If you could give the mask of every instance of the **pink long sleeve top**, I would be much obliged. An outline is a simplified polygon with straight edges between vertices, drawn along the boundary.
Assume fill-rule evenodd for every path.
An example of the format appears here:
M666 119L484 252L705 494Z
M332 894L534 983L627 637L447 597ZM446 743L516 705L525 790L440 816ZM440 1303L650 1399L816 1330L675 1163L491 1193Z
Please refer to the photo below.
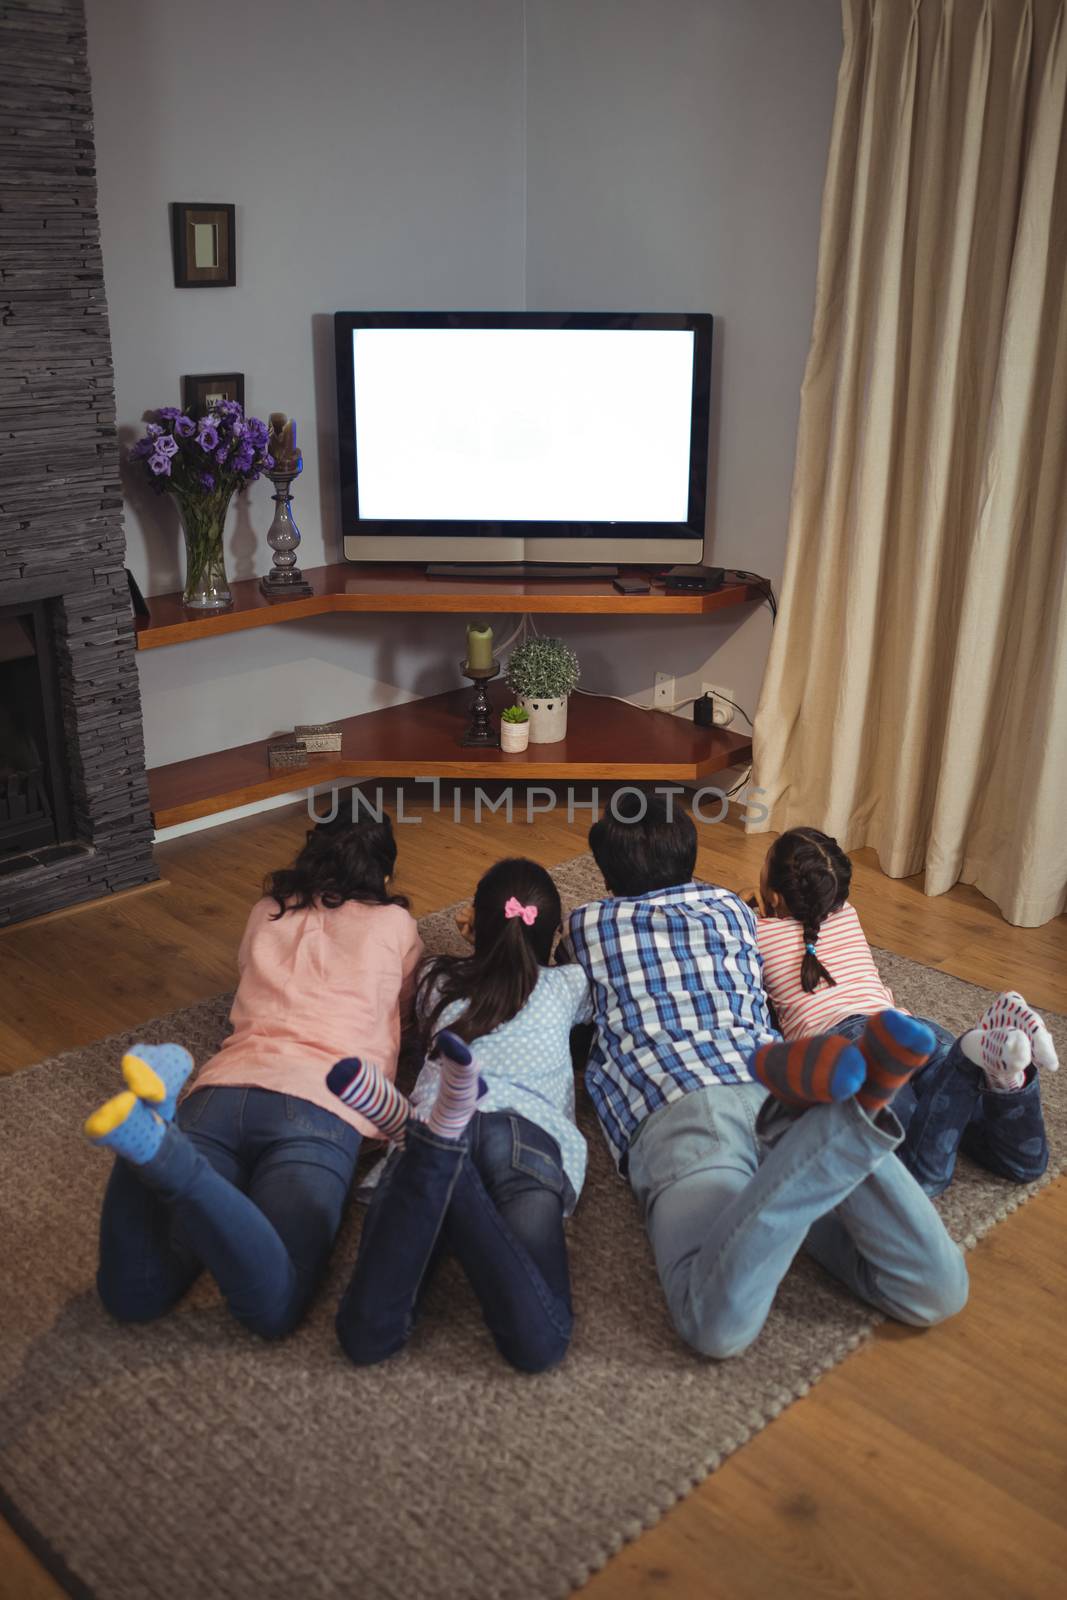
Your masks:
M318 906L272 919L278 903L264 897L252 908L238 954L239 981L230 1016L234 1032L198 1074L193 1090L221 1085L264 1088L297 1097L326 1109L373 1138L375 1129L327 1090L324 1076L337 1060L354 1055L374 1062L390 1079L395 1076L400 1037L402 1007L408 1003L414 970L423 950L416 923L405 908L349 902L331 910Z

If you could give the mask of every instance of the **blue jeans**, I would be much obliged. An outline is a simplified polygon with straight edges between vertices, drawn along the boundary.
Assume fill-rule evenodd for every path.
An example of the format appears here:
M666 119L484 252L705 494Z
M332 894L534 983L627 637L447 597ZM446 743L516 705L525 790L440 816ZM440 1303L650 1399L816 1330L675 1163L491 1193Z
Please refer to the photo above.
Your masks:
M477 1296L488 1328L501 1355L520 1371L539 1372L559 1362L567 1351L573 1320L563 1216L564 1178L557 1141L518 1113L476 1113L462 1139L439 1137L417 1120L408 1122L404 1150L393 1152L371 1201L352 1278L339 1307L336 1332L347 1355L358 1365L378 1363L401 1349L412 1333L422 1292L434 1265L446 1249L455 1255Z
M1006 1094L986 1089L983 1073L961 1051L959 1041L933 1020L920 1018L936 1035L937 1047L930 1059L894 1097L893 1108L906 1134L896 1153L929 1196L937 1196L951 1183L959 1150L988 1170L1015 1183L1031 1182L1043 1175L1049 1161L1037 1070L1028 1067L1025 1084L1020 1090ZM869 1018L858 1014L842 1021L833 1031L856 1041L861 1035Z
M248 1329L269 1339L284 1336L298 1323L326 1266L353 1177L360 1140L358 1131L339 1117L301 1099L263 1089L216 1086L193 1092L180 1106L155 1157L141 1167L117 1158L106 1192L101 1220L98 1289L106 1309L120 1321L153 1321L171 1308L205 1267L213 1275L233 1315Z
M684 1339L703 1354L725 1359L746 1349L762 1330L782 1278L801 1246L862 1299L898 1320L918 1326L931 1325L960 1310L967 1299L967 1268L929 1199L899 1161L888 1159L903 1135L891 1112L873 1120L852 1100L792 1114L756 1083L696 1089L652 1113L640 1128L629 1152L629 1178L644 1219L673 1324Z

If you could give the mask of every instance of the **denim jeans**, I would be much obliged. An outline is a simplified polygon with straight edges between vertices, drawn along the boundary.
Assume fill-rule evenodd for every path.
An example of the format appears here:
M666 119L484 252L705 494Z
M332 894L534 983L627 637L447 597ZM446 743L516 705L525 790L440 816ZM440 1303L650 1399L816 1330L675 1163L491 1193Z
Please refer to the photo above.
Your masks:
M460 1140L438 1136L417 1120L408 1122L404 1150L393 1152L371 1201L354 1272L337 1314L337 1332L344 1350L355 1364L375 1364L401 1349L412 1333L422 1292L435 1263L446 1249L455 1254L479 1301L487 1327L501 1355L520 1371L537 1372L558 1363L567 1351L573 1320L563 1219L564 1178L557 1141L518 1113L477 1112Z
M782 1278L801 1246L864 1300L898 1320L918 1326L930 1325L960 1310L967 1299L967 1268L929 1199L899 1161L888 1159L903 1135L891 1112L873 1121L853 1099L792 1114L756 1083L695 1089L653 1113L641 1127L629 1151L629 1178L644 1220L674 1326L690 1346L721 1359L744 1351L762 1330Z
M1028 1067L1025 1086L1007 1095L986 1088L983 1072L964 1055L957 1040L935 1021L920 1018L936 1035L937 1046L931 1058L894 1097L893 1108L906 1134L896 1153L929 1196L937 1196L950 1184L960 1150L992 1173L1018 1183L1027 1183L1040 1177L1047 1167L1048 1155L1037 1070ZM861 1036L868 1020L863 1014L845 1019L833 1030L855 1041Z
M300 1319L325 1268L352 1181L361 1136L344 1119L301 1099L263 1089L217 1086L195 1091L181 1104L157 1154L142 1167L117 1158L106 1192L101 1220L98 1289L106 1309L120 1321L153 1321L172 1307L204 1267L213 1275L233 1315L248 1329L270 1339L288 1334Z

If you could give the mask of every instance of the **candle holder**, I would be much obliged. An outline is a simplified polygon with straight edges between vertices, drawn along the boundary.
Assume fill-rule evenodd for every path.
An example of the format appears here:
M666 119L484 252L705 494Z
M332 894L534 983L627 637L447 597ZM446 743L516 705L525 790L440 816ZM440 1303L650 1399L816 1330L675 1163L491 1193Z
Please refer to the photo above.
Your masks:
M313 592L296 563L296 552L302 537L291 513L291 484L299 472L299 464L295 471L266 473L276 490L273 496L277 509L266 540L274 553L274 562L270 573L260 581L261 593L270 600L287 599L312 596Z
M473 668L466 662L460 662L460 670L474 685L474 692L470 705L470 724L458 743L464 747L499 748L500 740L493 723L493 713L487 690L488 682L497 676L500 670L500 663L494 659L488 668Z

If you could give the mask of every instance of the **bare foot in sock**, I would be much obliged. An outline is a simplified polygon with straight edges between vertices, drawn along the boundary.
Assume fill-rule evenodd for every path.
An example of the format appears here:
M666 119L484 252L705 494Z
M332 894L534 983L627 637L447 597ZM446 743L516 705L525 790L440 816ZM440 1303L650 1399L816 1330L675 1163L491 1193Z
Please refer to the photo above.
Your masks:
M1026 1080L1026 1070L1030 1065L1052 1071L1057 1070L1059 1064L1053 1040L1042 1019L1016 991L1009 991L1000 995L987 1010L976 1027L962 1037L960 1047L967 1059L982 1069L988 1087L997 1092L1012 1092L1022 1087Z
M477 1101L485 1091L471 1050L463 1040L447 1030L442 1030L435 1041L432 1056L436 1061L440 1075L438 1092L427 1120L428 1129L441 1137L457 1139L464 1133L476 1109Z
M326 1076L327 1087L345 1104L362 1116L386 1139L400 1141L410 1113L409 1101L380 1070L376 1065L353 1056L337 1062Z

